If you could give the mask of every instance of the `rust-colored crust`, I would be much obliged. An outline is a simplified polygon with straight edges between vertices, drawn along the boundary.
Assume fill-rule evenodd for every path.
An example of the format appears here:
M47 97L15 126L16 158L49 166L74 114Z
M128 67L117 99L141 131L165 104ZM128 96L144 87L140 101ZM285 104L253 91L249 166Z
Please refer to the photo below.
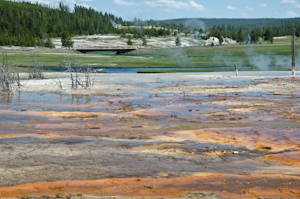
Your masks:
M300 151L294 151L296 152L279 153L281 154L267 155L265 156L265 160L268 161L274 162L287 165L291 165L296 167L300 167Z
M198 174L198 176L193 176L174 178L160 178L156 179L150 178L143 178L139 179L135 178L117 179L105 179L90 181L71 181L49 182L45 182L22 185L10 187L4 187L0 188L0 199L16 197L37 196L55 196L61 194L80 194L94 196L115 196L141 198L142 197L149 197L153 198L160 197L171 198L193 193L215 193L224 197L239 198L251 198L255 197L266 198L295 198L300 197L300 177L282 176L275 176L253 175L244 176L236 175L212 174Z

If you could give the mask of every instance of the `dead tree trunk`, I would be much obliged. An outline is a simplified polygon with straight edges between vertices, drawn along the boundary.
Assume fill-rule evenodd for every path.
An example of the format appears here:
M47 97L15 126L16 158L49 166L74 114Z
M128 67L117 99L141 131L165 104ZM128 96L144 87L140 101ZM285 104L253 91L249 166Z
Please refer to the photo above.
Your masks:
M295 76L296 74L295 59L295 28L293 28L292 33L292 75Z
M236 76L238 76L238 69L237 64L235 64L235 68Z
M0 57L1 58L0 63L0 92L2 92L8 95L13 95L14 89L14 83L17 82L18 86L20 86L19 73L17 68L14 70L11 69L11 66L9 66L7 55L4 53L2 53L2 54Z

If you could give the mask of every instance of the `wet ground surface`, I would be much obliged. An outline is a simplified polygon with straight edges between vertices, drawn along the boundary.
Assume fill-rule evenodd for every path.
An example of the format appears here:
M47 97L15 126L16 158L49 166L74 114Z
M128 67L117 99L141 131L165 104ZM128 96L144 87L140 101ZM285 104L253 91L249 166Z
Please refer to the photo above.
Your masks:
M126 86L135 87L130 90L104 90L93 95L67 94L16 91L14 97L0 96L0 198L12 198L49 196L53 197L86 198L90 196L117 196L121 198L133 197L206 198L300 198L300 91L299 87L300 79L284 77L254 78L208 78L174 79L151 76L151 80L144 78L139 81L126 81ZM113 84L117 87L125 84L111 77L110 81L103 81L102 84Z
M206 70L217 71L222 71L222 70L226 71L231 70L235 70L235 67L231 67L230 66L226 67L218 67L198 68L151 68L117 68L109 67L111 68L97 67L90 68L91 73L92 72L96 72L115 73L136 73L139 71L165 71L176 70L174 71L187 70L202 71ZM48 71L56 71L67 72L68 70L67 68L63 67L42 67L41 69ZM283 66L270 66L267 68L272 69L281 68L285 68L286 71L290 70L289 67ZM251 69L254 66L239 66L239 70Z

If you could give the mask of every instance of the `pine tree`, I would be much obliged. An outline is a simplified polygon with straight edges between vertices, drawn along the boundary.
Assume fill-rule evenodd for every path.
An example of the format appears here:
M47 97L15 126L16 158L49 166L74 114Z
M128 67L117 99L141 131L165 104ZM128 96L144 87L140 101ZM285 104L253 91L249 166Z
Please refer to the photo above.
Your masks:
M74 40L73 42L69 34L67 33L69 32L64 31L63 33L62 31L61 38L62 46L68 48L68 49L73 48Z
M296 37L300 37L300 28L299 26L295 33Z
M264 40L269 42L272 43L273 43L273 35L270 29L269 28L267 29L266 30L264 34Z
M142 45L146 47L147 46L147 42L146 38L142 38Z
M49 35L44 43L44 47L46 47L52 49L50 48L55 48L55 46L52 41L50 36Z
M237 34L237 42L239 42L240 43L245 41L245 36L242 30L243 29L240 29Z
M131 38L128 38L127 45L131 45L129 46L133 45L133 41L132 43Z
M178 47L182 46L181 45L181 41L179 37L177 37L175 41L175 45Z
M0 46L1 46L5 45L4 36L2 35L0 35Z
M250 34L251 39L251 43L257 43L259 39L259 36L257 31L256 30L252 30Z

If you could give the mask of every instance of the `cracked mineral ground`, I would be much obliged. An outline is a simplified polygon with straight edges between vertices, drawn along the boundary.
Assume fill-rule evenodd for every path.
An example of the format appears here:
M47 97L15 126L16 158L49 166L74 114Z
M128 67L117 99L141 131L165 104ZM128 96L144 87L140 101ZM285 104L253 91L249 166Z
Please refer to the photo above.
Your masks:
M0 198L26 198L30 199L47 198L112 198L182 198L300 198L300 79L287 76L251 76L235 77L228 74L199 75L195 74L164 74L148 75L100 74L94 75L95 86L86 90L70 90L67 75L60 77L65 78L62 89L58 89L54 79L29 81L12 96L0 95Z

